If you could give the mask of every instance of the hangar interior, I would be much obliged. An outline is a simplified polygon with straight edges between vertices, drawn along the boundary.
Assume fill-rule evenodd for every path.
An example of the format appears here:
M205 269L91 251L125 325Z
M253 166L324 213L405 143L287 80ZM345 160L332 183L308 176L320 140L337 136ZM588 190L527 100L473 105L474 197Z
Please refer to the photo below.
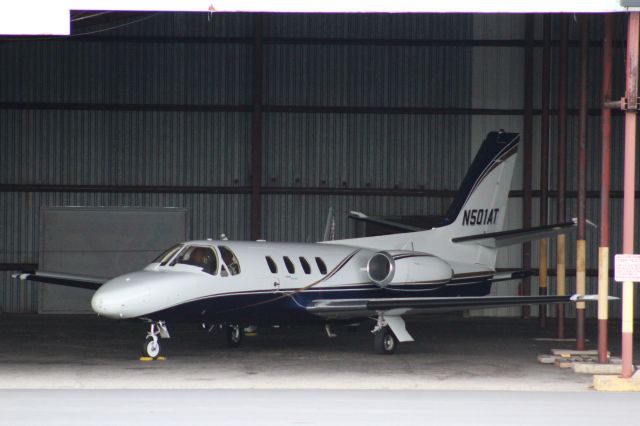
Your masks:
M42 208L61 206L160 208L177 207L189 211L188 238L201 239L225 234L233 239L265 239L275 241L316 241L321 239L329 207L335 208L336 238L353 237L360 229L346 217L352 209L374 216L434 216L444 214L486 132L499 129L522 133L531 148L531 170L526 170L521 149L509 203L507 228L521 227L527 212L522 203L531 189L531 225L539 224L544 16L473 14L262 14L128 13L98 14L74 12L72 37L4 37L0 43L0 247L0 310L5 313L36 313L39 305L39 285L13 280L10 271L36 265L42 258ZM550 190L548 224L556 221L558 161L558 66L563 59L567 65L567 219L576 216L577 137L579 88L579 15L551 15L549 170ZM603 15L589 15L588 66L587 218L599 223L600 127ZM613 112L611 253L621 252L623 115ZM625 14L614 15L613 97L624 93ZM597 230L587 231L587 293L597 292ZM523 267L522 249L502 250L498 267ZM575 237L568 240L568 289L575 288ZM561 20L568 24L569 48L566 58L559 54ZM476 315L521 316L520 308L477 311ZM516 295L519 283L494 285L494 294ZM531 138L525 134L528 104L531 110ZM532 267L536 268L538 244L532 244ZM619 317L619 303L611 303L611 317ZM554 267L555 247L550 244L550 267ZM587 306L587 317L595 317L595 306ZM533 277L531 292L537 295L537 279ZM611 295L619 295L618 286L611 283ZM556 281L551 273L550 294Z

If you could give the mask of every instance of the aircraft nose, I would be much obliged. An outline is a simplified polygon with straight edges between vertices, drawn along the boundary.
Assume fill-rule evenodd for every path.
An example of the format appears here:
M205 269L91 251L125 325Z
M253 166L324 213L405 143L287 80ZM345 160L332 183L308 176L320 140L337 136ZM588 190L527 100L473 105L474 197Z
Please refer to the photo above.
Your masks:
M102 291L99 289L94 295L91 300L91 305L93 310L100 315L111 318L124 318L124 313L122 309L118 309L120 306L117 295L109 294L114 292Z
M92 309L101 316L117 319L124 319L136 317L147 302L150 294L146 286L139 282L133 285L131 277L126 276L122 276L109 281L99 288L93 296L91 300Z

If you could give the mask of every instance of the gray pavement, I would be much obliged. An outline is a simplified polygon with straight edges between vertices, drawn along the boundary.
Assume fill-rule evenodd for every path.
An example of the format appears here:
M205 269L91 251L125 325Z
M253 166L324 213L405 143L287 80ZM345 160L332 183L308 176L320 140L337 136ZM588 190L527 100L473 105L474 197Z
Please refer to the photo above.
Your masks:
M621 394L557 392L408 391L264 390L165 390L158 391L110 390L51 390L47 391L7 390L0 392L0 423L10 425L136 425L144 424L163 425L213 424L234 425L393 425L397 424L460 425L556 425L627 425L637 424L636 410L640 402L640 394L625 393Z
M195 325L170 325L171 339L162 341L165 361L141 362L138 357L147 326L140 322L120 322L89 316L46 316L0 315L0 389L406 389L556 391L590 391L592 376L581 375L549 365L538 364L535 357L555 347L571 347L572 343L539 341L534 338L554 336L552 330L539 330L535 322L516 319L463 318L452 316L436 316L409 322L408 327L416 339L416 343L403 344L394 356L373 354L370 324L364 324L355 332L337 328L338 338L328 339L321 327L280 328L259 330L258 336L246 338L241 349L228 349L221 333L208 334ZM618 339L613 333L611 339L614 344Z

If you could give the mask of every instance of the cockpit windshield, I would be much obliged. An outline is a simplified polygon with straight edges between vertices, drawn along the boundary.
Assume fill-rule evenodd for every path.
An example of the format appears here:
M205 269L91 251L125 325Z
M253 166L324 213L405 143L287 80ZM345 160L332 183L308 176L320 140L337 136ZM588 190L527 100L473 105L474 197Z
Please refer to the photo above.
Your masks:
M183 244L177 244L166 250L155 259L151 262L154 263L160 263L162 267L163 266L167 264L166 263L170 261L173 256L183 247Z
M184 264L200 267L205 272L214 275L217 273L217 258L215 253L211 247L190 246L181 252L173 263Z

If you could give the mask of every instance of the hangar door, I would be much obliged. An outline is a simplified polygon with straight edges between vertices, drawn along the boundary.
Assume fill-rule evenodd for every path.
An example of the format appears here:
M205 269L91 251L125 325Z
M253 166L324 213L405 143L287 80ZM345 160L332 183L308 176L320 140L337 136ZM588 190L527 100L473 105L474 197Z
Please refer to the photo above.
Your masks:
M189 232L188 210L181 208L48 207L41 209L41 250L39 256L39 269L44 271L59 272L109 278L142 268L168 247L178 242L187 240ZM91 313L90 300L94 291L44 284L40 288L38 307L38 313Z

